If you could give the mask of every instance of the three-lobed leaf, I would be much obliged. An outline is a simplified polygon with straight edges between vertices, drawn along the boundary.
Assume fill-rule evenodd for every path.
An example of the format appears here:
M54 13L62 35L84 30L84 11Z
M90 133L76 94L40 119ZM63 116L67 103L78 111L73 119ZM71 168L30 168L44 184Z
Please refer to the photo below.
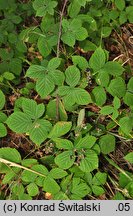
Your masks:
M44 104L41 104L37 105L36 101L30 99L24 98L22 104L22 108L25 114L26 114L33 119L37 119L41 117L43 114L45 110L45 108Z
M62 24L63 29L63 33L61 38L63 42L69 46L73 47L75 44L76 40L77 40L81 41L86 39L88 35L88 34L87 30L83 27L82 28L82 23L80 19L74 18L75 19L69 20L63 19Z
M40 16L41 17L46 15L47 13L53 15L54 13L54 9L57 5L58 3L56 1L42 0L35 0L33 3L33 7L37 12L36 11L36 16Z

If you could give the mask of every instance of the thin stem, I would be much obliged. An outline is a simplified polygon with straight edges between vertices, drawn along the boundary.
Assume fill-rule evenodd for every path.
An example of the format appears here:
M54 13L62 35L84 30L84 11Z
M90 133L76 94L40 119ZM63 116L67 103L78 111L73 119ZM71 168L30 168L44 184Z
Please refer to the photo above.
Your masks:
M17 167L25 170L36 174L43 177L46 177L46 175L44 175L38 172L28 168L16 163L6 160L2 158L0 158L0 162L5 164L9 164L10 167Z
M62 10L60 14L60 19L59 32L58 37L57 50L57 57L59 57L60 49L60 42L62 31L62 21L64 13L65 8L68 1L69 0L65 0L64 3Z

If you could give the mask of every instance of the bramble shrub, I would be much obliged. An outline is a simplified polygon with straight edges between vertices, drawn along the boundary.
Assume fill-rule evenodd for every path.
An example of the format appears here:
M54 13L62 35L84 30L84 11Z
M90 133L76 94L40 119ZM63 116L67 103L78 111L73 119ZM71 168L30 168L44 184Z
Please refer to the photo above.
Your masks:
M133 1L123 0L111 0L105 1L93 0L66 0L62 1L52 0L36 0L30 1L0 0L0 15L2 19L0 22L0 57L1 61L0 66L0 138L7 139L9 130L13 133L25 137L34 149L30 154L24 155L24 153L14 148L4 146L0 148L0 171L3 175L2 184L9 186L8 195L1 194L1 199L10 199L29 200L33 199L42 192L43 196L49 194L50 199L73 199L78 200L86 198L97 197L106 194L108 180L115 184L107 170L101 167L101 160L108 162L119 172L119 181L117 184L118 189L115 194L111 199L124 199L133 197L133 176L130 171L126 171L121 168L109 157L111 153L115 151L119 144L119 140L131 141L133 137L133 79L131 76L131 70L127 72L126 67L122 66L121 60L117 61L109 61L109 52L105 49L103 38L109 37L113 29L119 29L121 25L127 22L133 23ZM125 153L123 160L133 164L133 152ZM85 53L89 52L93 53L89 60L83 55L78 54L79 47ZM42 153L40 159L34 154L37 150ZM15 98L9 102L9 94ZM44 154L43 148L48 150L48 154ZM88 107L93 107L91 112Z

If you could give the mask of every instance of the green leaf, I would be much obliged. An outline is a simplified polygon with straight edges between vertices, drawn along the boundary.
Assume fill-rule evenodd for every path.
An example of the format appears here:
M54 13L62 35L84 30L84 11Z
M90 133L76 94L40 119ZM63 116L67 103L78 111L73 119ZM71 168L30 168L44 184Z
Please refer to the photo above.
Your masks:
M29 194L24 193L19 195L19 200L32 200L32 197L29 196Z
M120 25L121 25L127 22L127 16L126 11L121 11L119 18L119 21Z
M93 1L91 0L77 0L81 6L85 7L86 3Z
M9 128L17 133L24 133L28 132L31 126L32 126L32 122L30 117L26 114L22 112L17 111L10 115L6 122Z
M55 85L59 85L59 86L63 84L65 77L63 73L64 72L62 72L58 70L54 70L54 71L49 72L49 79L51 79L54 83Z
M113 105L115 109L119 109L121 105L121 102L119 98L115 96L113 101Z
M124 102L129 106L133 106L133 77L131 78L130 79L128 83L127 88L128 89L125 96L124 97Z
M55 157L55 163L62 169L68 169L69 168L74 164L75 158L73 155L72 151L66 151L60 154Z
M128 178L129 177L127 176L132 177L132 174L128 172L125 173L128 175L125 175L122 173L119 174L119 183L120 187L125 188L126 186L127 185L132 181Z
M98 47L92 55L89 61L89 64L92 69L96 72L98 71L105 65L106 57L104 50L100 47L99 48Z
M93 171L93 170L98 168L98 157L96 153L92 150L89 150L85 152L86 156L83 160L82 158L80 164L79 168L84 172L89 172Z
M0 123L4 123L7 119L7 115L5 113L1 112L0 113Z
M105 193L104 189L102 187L93 185L92 188L93 193L97 196L99 196Z
M71 129L72 125L72 123L70 122L65 122L61 121L59 122L58 122L55 124L48 137L52 139L57 138L64 135L65 134Z
M9 69L10 71L17 75L21 75L20 74L22 71L22 60L21 60L17 58L12 58L11 62L10 60ZM19 45L20 47L20 42Z
M36 85L36 89L38 93L41 97L41 98L45 98L46 97L53 91L55 86L53 80L50 79L52 78L48 75L47 74L44 78L40 79L37 80Z
M66 77L66 83L72 87L74 87L79 83L80 77L80 73L79 69L75 66L70 66L66 69L65 73Z
M111 34L112 28L107 26L103 26L105 27L102 27L102 30L101 34L102 38L106 38L107 37Z
M124 158L124 159L133 164L133 152L131 152L127 154Z
M80 105L85 105L93 102L92 101L90 94L85 90L80 88L75 88L72 93L73 94L73 98L75 98L75 102Z
M89 149L95 144L96 140L96 138L95 137L90 135L86 135L85 137L81 138L75 146L76 149Z
M81 40L85 40L88 35L88 33L86 29L82 27L82 23L80 19L74 18L74 19L67 21L69 20L63 19L62 23L63 29L63 33L61 38L64 43L72 47L74 46L76 40L83 41Z
M86 40L81 42L80 43L80 47L86 52L91 51L95 51L97 47L96 44L88 40ZM92 19L93 22L91 23L96 23L94 19Z
M36 186L43 187L44 177L40 176L39 176L35 179L35 183L38 185Z
M64 43L71 47L73 47L75 44L75 37L73 33L70 34L70 32L67 32L63 34L61 38Z
M52 45L48 39L44 37L39 37L37 44L37 46L39 50L39 51L43 57L46 57L51 53L52 49Z
M128 135L132 130L133 127L132 118L126 117L127 116L124 117L119 120L119 124L121 129L124 133Z
M35 119L40 118L43 114L45 110L44 104L41 104L37 105L36 101L35 101L31 99L24 98L22 104L22 108L24 112L25 113L30 117L33 119Z
M113 76L118 76L122 75L122 74L124 70L124 69L120 64L120 63L113 61L109 61L104 65L103 70L107 73L108 73Z
M109 83L109 74L107 73L102 69L101 68L97 75L96 80L97 84L103 87L107 87Z
M127 88L129 90L133 91L133 77L131 77L128 83Z
M49 176L52 177L54 179L60 179L66 176L67 174L67 172L59 168L54 168L50 171Z
M8 5L8 1L5 2L4 0L0 0L0 10L3 10L9 7Z
M75 31L75 36L76 40L81 41L85 40L88 36L88 32L87 31L84 27L81 27Z
M133 13L132 15L133 6L129 6L127 7L126 8L126 15L130 23L132 23L133 21Z
M72 18L76 17L80 11L81 6L79 2L77 1L79 0L73 0L68 7L68 15Z
M53 58L49 61L48 66L48 70L51 71L49 70L54 70L58 68L61 62L61 59L56 57L54 58Z
M45 166L40 164L37 164L32 166L32 170L33 170L39 173L45 175L43 176L47 176L49 172L48 171L48 170Z
M48 176L47 176L44 181L43 185L43 189L46 193L47 192L54 194L58 193L60 191L60 187L59 186L54 179Z
M113 113L114 109L112 106L107 105L107 106L102 107L100 111L101 114L104 115L108 115L112 113Z
M13 73L8 72L4 72L3 77L8 80L13 80L15 77Z
M56 138L52 140L56 143L56 147L60 149L69 149L67 150L71 149L69 150L73 149L73 143L70 141L66 139Z
M13 168L13 170L10 170L4 177L2 181L2 184L10 184L12 180L16 177L17 173L19 170L18 168Z
M29 167L33 166L33 165L38 163L39 162L35 159L25 159L21 162L22 166Z
M22 183L15 182L12 187L11 189L13 194L17 195L18 196L22 195L24 192L24 185L23 187Z
M33 123L32 127L29 131L30 138L35 144L40 145L47 137L49 132L52 127L51 123L49 121L41 119L39 119Z
M63 97L63 102L66 110L72 111L73 110L73 106L74 104L85 105L91 103L92 103L92 101L89 93L85 90L81 88L76 88L70 87L66 89L64 88L62 88L64 87L60 88L60 91L64 89L64 93L65 97ZM62 92L58 92L63 95L63 92L61 93ZM65 91L65 89L66 90L66 94Z
M66 192L67 188L68 190L68 185L71 185L72 177L73 176L69 175L64 178L62 180L60 185L63 192Z
M125 6L125 0L115 0L115 4L117 8L121 11L124 10Z
M90 189L88 185L84 182L82 182L80 178L73 178L72 183L71 193L74 193L72 194L79 196L77 197L81 197L81 198L86 196L90 191Z
M74 99L75 99L74 94L73 96L72 92L68 94L63 97L63 102L64 106L67 111L73 111L73 107L75 104L76 103Z
M0 137L5 137L7 134L7 130L4 124L2 123L0 123Z
M126 185L125 189L128 190L129 195L132 197L133 197L133 181L129 183L127 184L129 185Z
M0 110L3 109L3 108L5 104L5 96L1 90L0 91Z
M25 170L24 170L21 175L22 182L23 181L27 183L31 183L34 182L38 175L32 172Z
M36 11L36 16L38 16L42 17L46 15L47 13L53 15L54 15L54 9L57 5L57 2L56 1L42 0L35 0L33 3L33 7L37 12Z
M0 175L1 173L5 174L3 173L8 173L10 171L10 167L7 165L1 162L0 163Z
M106 93L103 87L101 86L97 86L99 87L95 87L92 92L93 97L94 95L95 102L98 106L102 106L106 101Z
M110 84L107 90L108 90L108 91L113 97L117 96L119 98L124 97L124 96L126 92L126 86L124 80L120 77L117 78L112 80L111 80Z
M31 65L27 71L26 73L26 77L29 77L34 79L43 78L46 70L46 68L42 66L38 65Z
M105 135L101 136L101 137L99 141L99 143L101 150L101 152L104 154L108 154L113 151L115 150L115 137L112 135Z
M5 148L0 148L0 157L7 160L12 162L19 163L21 162L21 157L19 153L16 149L8 147L3 147Z
M117 192L116 191L115 197L114 195L113 200L125 200L125 197L121 194L123 193Z
M72 56L72 60L74 65L77 66L78 64L78 67L82 70L86 70L84 69L88 68L88 63L86 59L84 57L80 56Z
M124 97L124 103L131 107L133 106L133 93L131 92L126 92L125 96Z
M58 192L57 194L55 194L53 199L56 200L69 200L68 196L64 193L62 191Z
M97 172L93 178L92 183L92 184L97 185L104 185L106 183L107 175L106 173Z
M112 119L115 120L119 115L119 113L117 109L114 109L112 116Z
M27 191L30 196L35 196L39 194L39 190L37 185L33 182L31 183L27 186Z
M67 86L60 86L58 89L57 93L61 96L68 95L66 94L71 94L71 87Z

